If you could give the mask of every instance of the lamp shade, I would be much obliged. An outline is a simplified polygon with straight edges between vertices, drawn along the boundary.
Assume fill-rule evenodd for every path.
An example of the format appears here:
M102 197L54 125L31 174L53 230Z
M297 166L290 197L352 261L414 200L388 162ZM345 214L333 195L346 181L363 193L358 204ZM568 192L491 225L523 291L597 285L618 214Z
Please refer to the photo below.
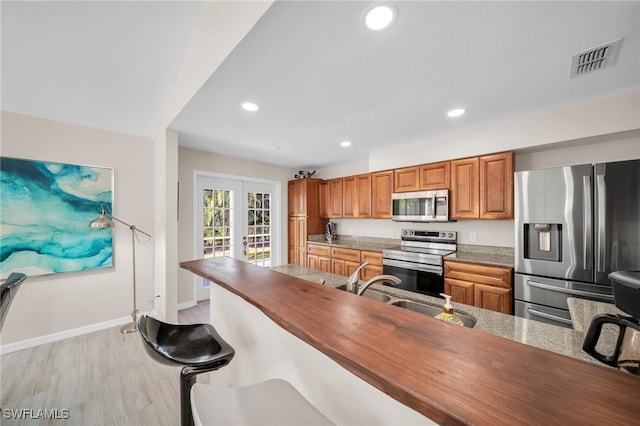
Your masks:
M104 210L100 213L99 217L90 223L90 227L95 228L112 228L113 226L113 222L106 218L106 214L105 214Z

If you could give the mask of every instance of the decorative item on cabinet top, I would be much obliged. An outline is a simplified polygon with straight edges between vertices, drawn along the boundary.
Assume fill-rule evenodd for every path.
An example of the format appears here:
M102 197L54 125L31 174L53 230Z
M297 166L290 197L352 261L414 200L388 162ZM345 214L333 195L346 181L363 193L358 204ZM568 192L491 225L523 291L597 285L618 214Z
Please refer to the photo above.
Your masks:
M315 175L316 171L317 170L309 171L305 171L301 170L296 174L294 176L295 179L300 179L309 178Z

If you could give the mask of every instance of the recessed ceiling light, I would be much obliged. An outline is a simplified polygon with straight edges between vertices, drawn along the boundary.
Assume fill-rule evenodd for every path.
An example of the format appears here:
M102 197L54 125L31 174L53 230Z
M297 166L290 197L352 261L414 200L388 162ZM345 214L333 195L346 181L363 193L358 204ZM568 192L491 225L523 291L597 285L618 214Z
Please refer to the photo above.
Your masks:
M252 102L246 102L242 103L242 108L247 111L254 112L259 110L260 109L259 105L256 104Z
M341 143L340 141L340 146L344 148L347 148L351 146L351 142L349 141L342 141Z
M395 18L395 12L394 8L390 5L385 4L383 5L379 4L375 5L368 10L365 15L365 24L370 30L377 31L381 30L387 27L392 23Z
M268 146L269 149L274 150L279 150L280 148L280 146L275 145L272 145Z
M457 109L450 110L447 114L448 117L457 117L462 115L465 114L466 110L461 108L457 108Z

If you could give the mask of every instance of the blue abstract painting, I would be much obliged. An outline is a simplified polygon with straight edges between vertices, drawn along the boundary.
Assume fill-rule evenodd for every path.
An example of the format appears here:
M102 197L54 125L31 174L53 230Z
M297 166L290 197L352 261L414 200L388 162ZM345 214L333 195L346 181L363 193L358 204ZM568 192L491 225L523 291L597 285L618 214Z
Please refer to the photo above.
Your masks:
M6 278L11 272L22 272L29 276L90 270L90 269L112 267L113 233L111 228L90 228L89 223L98 217L103 203L112 209L113 193L113 168L107 168L0 157L0 278Z

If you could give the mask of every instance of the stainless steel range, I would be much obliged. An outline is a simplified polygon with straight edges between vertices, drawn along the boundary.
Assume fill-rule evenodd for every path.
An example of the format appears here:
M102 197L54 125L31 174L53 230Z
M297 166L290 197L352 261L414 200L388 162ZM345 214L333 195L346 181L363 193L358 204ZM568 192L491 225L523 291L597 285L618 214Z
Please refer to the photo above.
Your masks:
M403 229L401 233L401 247L383 250L383 273L396 276L403 281L398 287L407 290L437 297L444 291L443 257L456 251L457 243L457 233L453 231L428 231Z

